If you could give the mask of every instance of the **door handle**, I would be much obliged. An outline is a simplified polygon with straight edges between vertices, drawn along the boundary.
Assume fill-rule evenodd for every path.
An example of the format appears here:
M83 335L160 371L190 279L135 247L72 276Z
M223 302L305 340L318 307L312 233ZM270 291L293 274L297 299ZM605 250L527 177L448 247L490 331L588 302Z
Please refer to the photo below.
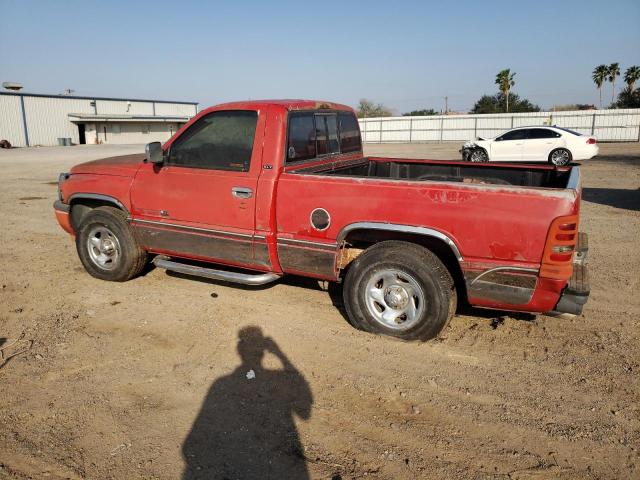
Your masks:
M245 199L251 198L253 195L253 190L249 188L243 187L232 187L232 195L235 197Z

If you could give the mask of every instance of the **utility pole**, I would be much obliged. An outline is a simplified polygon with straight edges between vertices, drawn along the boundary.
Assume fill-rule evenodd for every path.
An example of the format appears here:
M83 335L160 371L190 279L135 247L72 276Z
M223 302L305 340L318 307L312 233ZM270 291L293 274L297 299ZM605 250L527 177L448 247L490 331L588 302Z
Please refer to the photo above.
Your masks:
M448 112L448 96L446 96L444 97L445 101L445 114L449 113Z

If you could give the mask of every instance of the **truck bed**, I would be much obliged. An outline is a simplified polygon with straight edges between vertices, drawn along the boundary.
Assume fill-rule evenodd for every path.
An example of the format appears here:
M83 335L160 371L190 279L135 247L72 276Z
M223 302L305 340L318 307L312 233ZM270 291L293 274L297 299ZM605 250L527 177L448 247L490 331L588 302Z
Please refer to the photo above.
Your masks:
M366 157L357 162L351 162L346 165L325 165L310 169L306 169L302 172L320 175L379 178L388 179L421 181L454 182L469 184L500 185L563 189L568 187L572 167L556 168L544 165L504 165L480 164L456 162L444 162L428 160L415 160L388 158Z

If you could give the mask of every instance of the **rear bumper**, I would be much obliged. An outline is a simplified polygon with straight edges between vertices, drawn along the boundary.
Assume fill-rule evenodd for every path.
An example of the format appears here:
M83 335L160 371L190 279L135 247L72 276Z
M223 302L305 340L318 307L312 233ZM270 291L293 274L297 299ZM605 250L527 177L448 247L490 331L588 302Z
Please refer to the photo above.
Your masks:
M554 313L564 313L574 315L579 315L582 313L583 307L587 302L589 294L578 294L565 291L561 296L554 310Z
M588 249L588 238L586 234L581 232L579 238L574 256L573 273L569 282L563 291L553 313L565 313L575 315L580 315L588 299L590 292L589 270L586 264Z
M592 145L587 145L582 148L572 151L574 160L585 160L593 158L599 154L599 147L597 143Z
M70 215L70 205L66 204L59 200L56 200L53 205L56 218L61 227L68 233L75 236L75 232L71 224Z

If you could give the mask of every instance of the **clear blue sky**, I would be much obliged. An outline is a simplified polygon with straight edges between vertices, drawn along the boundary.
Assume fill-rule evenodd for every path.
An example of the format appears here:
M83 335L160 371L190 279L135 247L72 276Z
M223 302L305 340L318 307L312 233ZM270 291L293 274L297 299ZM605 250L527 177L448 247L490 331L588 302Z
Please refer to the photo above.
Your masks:
M0 81L20 81L28 92L59 93L68 87L83 95L116 96L200 101L201 106L247 98L311 98L331 100L354 105L363 97L382 102L400 112L421 108L442 109L447 94L451 110L468 110L481 94L495 92L494 77L498 70L508 67L517 72L515 92L546 108L557 103L597 103L598 95L590 76L595 64L619 62L623 71L630 65L640 65L640 1L546 1L348 1L201 1L179 0L170 1L70 0L64 1L0 0ZM603 96L610 100L610 85L605 86Z

